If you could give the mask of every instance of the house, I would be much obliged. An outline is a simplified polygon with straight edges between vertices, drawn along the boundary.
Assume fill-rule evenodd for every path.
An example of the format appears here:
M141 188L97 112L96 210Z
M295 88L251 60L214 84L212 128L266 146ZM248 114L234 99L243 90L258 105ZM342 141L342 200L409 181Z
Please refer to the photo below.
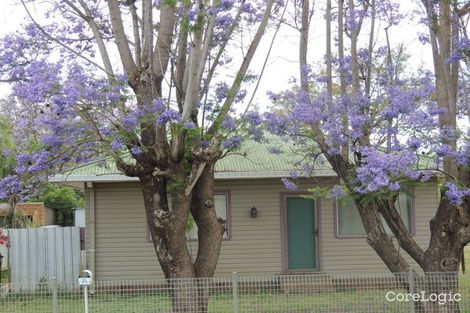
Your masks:
M16 204L15 211L17 215L21 217L21 219L16 227L37 227L50 225L54 225L56 222L56 210L47 207L41 202L30 202L28 203L20 203ZM0 269L5 270L9 268L9 258L8 256L9 252L9 248L5 245L0 246L0 253L3 257L2 268ZM6 203L0 203L0 228L4 225L4 221L5 217L9 214L10 206ZM6 228L5 231L8 235L8 231Z
M77 209L73 209L74 216L73 221L73 226L84 227L82 228L86 227L85 213L85 209L83 208L75 208Z
M36 227L42 226L53 225L56 223L56 210L47 207L41 202L29 202L27 203L18 203L15 208L15 212L23 217L27 225L30 225ZM4 205L0 207L0 221L7 216L9 209L8 205L4 204Z
M307 189L316 186L334 185L338 180L333 171L327 168L318 169L313 178L300 178L297 191L286 190L280 179L288 176L299 158L288 154L275 155L268 152L265 146L249 142L244 148L246 156L233 154L217 162L215 203L218 215L228 221L228 229L223 242L216 275L226 275L235 271L241 274L278 274L324 272L388 271L384 264L367 243L362 225L353 203L347 200L337 202L327 198L316 200L301 197L309 193ZM78 168L64 176L56 176L53 180L84 188L86 197L86 238L88 265L99 280L146 279L162 275L152 244L149 240L143 202L137 179L121 175L111 163L106 167L100 167L95 163ZM411 194L405 194L400 197L399 206L404 221L419 244L425 248L429 239L429 222L437 206L438 198L436 182L429 182L414 189ZM189 233L187 244L194 253L197 243L194 230ZM257 215L251 214L256 209Z

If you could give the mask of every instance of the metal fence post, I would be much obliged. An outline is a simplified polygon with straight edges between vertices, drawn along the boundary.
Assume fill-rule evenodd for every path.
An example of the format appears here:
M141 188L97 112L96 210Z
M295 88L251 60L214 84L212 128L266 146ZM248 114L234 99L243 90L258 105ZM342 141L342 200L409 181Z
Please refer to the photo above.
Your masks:
M239 312L238 307L238 281L237 272L233 272L232 277L232 305L233 313L237 313Z
M1 277L2 265L2 261L4 257L0 252L0 285L1 283Z
M412 268L410 268L408 272L408 280L409 292L410 294L414 294L415 292L415 287L414 272ZM415 313L415 304L417 304L413 301L410 301L410 311L411 313Z
M53 313L57 313L59 312L58 305L58 286L56 277L53 277L52 280L52 311Z

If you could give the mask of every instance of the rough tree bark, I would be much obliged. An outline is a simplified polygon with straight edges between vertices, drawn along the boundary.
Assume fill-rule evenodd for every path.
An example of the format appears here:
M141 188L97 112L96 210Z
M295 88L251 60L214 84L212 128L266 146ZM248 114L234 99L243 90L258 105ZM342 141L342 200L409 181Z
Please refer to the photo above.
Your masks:
M447 62L454 47L454 42L459 39L459 31L458 18L461 13L453 5L450 1L440 1L436 6L432 1L422 0L427 13L430 38L433 56L437 102L439 107L445 109L445 113L440 115L439 124L441 130L450 129L456 131L457 92L459 72L459 62L451 63ZM425 267L431 271L458 271L460 256L463 248L468 242L470 235L470 210L468 198L459 206L452 205L448 200L444 192L442 192L440 204L434 217L430 223L431 233L431 239L429 247L426 253ZM453 158L444 157L443 164L444 178L446 182L451 182L456 180L465 186L469 185L469 172L468 167L458 166ZM450 146L456 151L457 143L455 135L443 137L442 143Z
M459 62L448 62L455 43L459 38L460 30L459 19L469 12L463 8L468 7L468 3L461 9L452 1L440 1L436 3L426 0L422 0L423 5L427 14L430 39L432 49L437 101L439 107L445 109L445 113L440 115L439 122L440 129L445 133L448 129L456 131L457 127L457 92L459 80ZM429 245L423 256L423 269L427 272L458 272L462 253L465 246L470 240L470 209L468 196L458 207L449 202L444 189L441 193L441 199L435 215L430 222L431 237ZM444 178L445 182L456 182L464 186L469 186L469 166L458 166L452 157L444 157L443 164ZM430 285L433 291L441 291L446 290L456 291L458 287L457 280L449 281L442 279ZM457 148L457 141L454 135L444 135L442 143L451 146L455 151ZM455 303L455 307L450 308L457 312L459 307Z
M408 254L426 274L427 279L418 287L429 293L458 292L458 277L453 274L458 271L463 247L470 241L470 201L467 196L460 206L452 205L447 198L443 189L435 215L430 222L431 239L427 248L420 247L406 228L392 200L376 200L365 204L363 195L355 194L355 202L367 235L367 242L393 273L408 272L412 268L404 257L404 253ZM456 11L451 1L440 1L422 0L428 15L431 43L433 54L438 105L448 111L440 117L440 128L456 129L456 107L458 79L458 63L452 64L447 61L453 48L453 40L458 39L458 26L456 16L468 14L470 5L465 5L463 9ZM315 135L314 139L334 170L353 194L355 182L350 173L356 162L351 160L346 147L341 155L330 155L322 133L318 125L311 125ZM456 181L465 186L469 186L469 167L458 167L453 159L446 157L444 163L445 181ZM360 88L359 83L356 46L358 35L362 21L359 21L357 29L350 31L352 64L352 87L349 94L353 99ZM300 61L301 89L308 93L308 84L301 69L307 64L307 47L308 29L302 27L299 47ZM459 312L458 303L450 302L440 306L436 303L425 305L417 303L415 307L416 312ZM343 9L344 1L338 0L339 56L343 55ZM443 142L456 149L456 137L443 138ZM383 217L393 234L394 240L385 230L381 217ZM369 139L366 134L358 140L361 145L367 146ZM341 96L346 95L346 89L341 72ZM366 84L366 91L370 91L370 74L368 71ZM348 10L352 11L354 7L354 0L348 0ZM305 19L308 15L302 14L302 25L309 25ZM356 152L356 160L360 163L361 155ZM441 275L436 275L432 272L445 272ZM304 10L309 8L304 1ZM368 3L375 6L375 0ZM372 16L376 17L374 7ZM327 80L331 85L331 77Z
M358 206L359 212L367 233L368 242L370 245L384 261L391 271L396 272L405 272L409 269L409 265L394 245L393 242L386 233L383 226L376 206L371 205L365 206L362 202L360 197L356 203ZM353 182L348 180L349 172L353 166L348 156L340 155L330 155L328 146L325 142L323 134L318 125L312 125L316 135L315 140L321 150L339 177L353 190ZM299 44L299 50L300 72L301 82L308 80L305 72L301 69L307 64L308 38L309 27L302 27L301 31L301 38ZM353 73L353 83L352 98L356 95L359 88L358 67L356 63ZM351 42L356 41L362 21L361 21L351 35ZM302 13L302 25L309 25L308 14ZM309 93L308 83L301 83L301 87L304 92ZM346 90L343 76L342 76L342 95ZM354 55L353 60L357 60L357 52L353 48L352 54ZM303 9L304 11L309 9L308 5L305 0ZM343 26L342 19L342 14L340 14L339 22L339 26ZM350 8L354 6L351 0L348 4ZM340 54L342 54L342 43L341 41ZM344 1L339 1L340 5L343 5ZM362 140L367 142L367 137ZM342 32L342 29L338 31Z
M224 138L220 131L221 124L229 113L248 71L251 62L268 25L275 4L275 0L267 0L264 5L261 19L255 18L258 25L238 70L233 77L231 86L226 98L212 125L200 125L199 104L208 91L221 59L244 15L251 14L245 10L245 0L235 2L232 8L234 17L222 37L219 29L215 33L216 15L208 12L209 8L228 10L220 1L183 1L184 10L176 12L179 1L132 0L128 1L108 0L101 4L85 0L52 1L61 11L64 4L75 17L83 19L93 37L103 66L89 59L81 57L104 72L111 86L117 83L116 73L125 73L128 84L134 95L137 108L143 112L151 111L154 101L163 99L166 108L174 106L170 104L175 98L182 124L191 122L202 130L199 138L189 138L188 131L179 125L169 124L157 125L156 120L162 112L153 112L152 121L141 119L135 137L123 139L133 161L129 162L111 148L105 151L116 161L117 168L127 176L137 177L140 182L149 229L158 260L173 292L172 299L174 312L207 312L207 295L199 284L179 279L207 278L214 275L225 229L225 221L217 218L214 206L214 168L223 151L221 144ZM194 261L186 244L186 224L191 213L198 228L198 250ZM71 53L80 56L74 49L50 34L34 20L25 0L20 1L37 27L46 37ZM134 106L124 103L127 94L113 107L113 117L123 117L132 112ZM111 61L108 49L112 43L116 46L121 69L115 69L116 63ZM110 20L111 37L101 24L101 16ZM97 128L96 137L103 141L103 147L110 146L109 140L104 140ZM195 21L191 21L188 12L192 9L197 12ZM118 133L123 129L118 123L111 122ZM210 148L202 147L201 140L211 142ZM96 117L84 116L94 125ZM102 15L94 12L96 6L104 11ZM132 151L133 147L141 148L137 154ZM127 17L124 10L130 13Z
M198 227L198 244L199 246L194 264L195 274L199 278L211 277L214 275L218 258L220 252L223 234L226 230L226 221L217 217L214 204L214 172L215 162L206 164L200 177L193 190L191 209L191 213ZM198 286L197 290L198 306L200 312L206 312L208 303L208 291L207 280L202 279L197 282Z
M222 154L218 134L220 123L228 113L268 23L274 0L269 0L261 21L224 104L215 122L206 133L206 139L213 139L214 149L201 149L200 140L189 141L184 130L174 127L142 124L140 138L141 145L147 148L141 155L133 155L135 164L118 161L118 168L127 175L139 178L143 195L147 219L156 254L172 292L173 312L207 312L208 296L204 278L214 276L225 228L225 221L218 219L214 205L214 165ZM138 108L149 107L154 99L162 98L164 78L167 74L172 44L176 42L175 61L171 78L176 90L176 99L183 122L191 121L198 126L198 111L197 104L205 92L210 82L214 69L212 64L207 78L203 80L205 66L210 58L208 50L213 43L214 16L205 19L209 3L202 0L187 4L188 9L193 5L198 6L197 27L191 29L178 22L174 6L167 4L159 5L160 15L156 39L154 25L152 0L142 0L142 17L138 17L134 1L126 1L131 13L134 42L131 50L125 30L120 3L116 0L108 0L108 6L113 30L122 65L128 76L128 81L136 96ZM194 261L186 244L186 224L190 213L198 227L198 250ZM220 43L221 51L225 48L240 18L242 11L241 7L230 30ZM104 64L109 64L105 46L99 45ZM102 41L93 24L89 22L98 43ZM87 11L85 2L80 0L85 16ZM190 39L191 50L186 50ZM218 5L219 1L214 1L213 5Z

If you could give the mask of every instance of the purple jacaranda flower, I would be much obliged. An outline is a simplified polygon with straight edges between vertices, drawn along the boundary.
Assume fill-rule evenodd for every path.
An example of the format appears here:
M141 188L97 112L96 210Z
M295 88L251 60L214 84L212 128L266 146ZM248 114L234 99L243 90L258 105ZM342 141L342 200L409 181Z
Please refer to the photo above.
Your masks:
M459 189L455 184L451 182L448 182L445 184L446 190L445 194L451 204L456 205L456 206L461 204L464 197L466 197L470 196L470 188L463 188Z
M223 121L222 123L222 127L227 130L233 130L235 127L236 126L235 121L231 116L227 116Z
M224 140L222 144L225 149L233 149L237 148L241 146L241 137L239 136L233 136L235 137L228 138L225 140Z
M136 146L133 146L130 150L130 152L134 155L139 155L143 153L140 147Z
M331 190L328 195L328 198L332 199L337 200L344 196L344 192L340 185L335 185Z
M395 182L391 182L388 187L388 189L392 191L396 191L400 190L400 183L396 181Z
M3 200L7 200L10 195L14 195L20 193L22 189L22 185L18 176L14 175L10 175L5 177L0 180L0 199Z
M284 185L284 186L286 189L294 191L297 190L297 185L290 180L286 178L282 178L281 180Z
M193 121L186 121L183 125L184 128L187 129L194 129L196 126Z
M125 116L124 116L122 120L124 125L125 125L126 129L131 130L138 126L138 117L131 113Z
M111 148L116 151L123 149L125 147L123 139L120 137L116 137L111 143Z
M272 146L274 147L269 147L268 150L271 154L275 154L276 155L281 153L281 149L278 147Z
M413 136L409 138L407 142L409 147L413 150L417 150L421 146L422 142L419 138Z
M164 111L158 118L156 123L158 124L156 125L162 125L167 123L173 121L179 122L181 119L180 113L172 109L171 109Z
M216 95L217 102L221 102L222 100L226 98L229 90L229 87L227 83L223 82L220 82L216 84L215 93L215 97Z
M452 156L454 152L453 148L450 145L446 144L442 144L440 145L433 148L435 149L433 149L437 156L440 157Z

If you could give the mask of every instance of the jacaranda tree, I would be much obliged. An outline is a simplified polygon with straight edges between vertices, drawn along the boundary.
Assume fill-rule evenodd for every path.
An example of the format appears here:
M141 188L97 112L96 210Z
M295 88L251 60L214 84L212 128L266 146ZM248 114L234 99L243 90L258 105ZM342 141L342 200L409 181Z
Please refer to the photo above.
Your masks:
M214 275L226 222L217 218L214 208L214 165L225 151L240 146L240 137L236 136L234 113L246 94L242 86L257 78L248 69L271 17L276 15L283 3L274 1L216 0L211 1L165 0L118 1L68 0L42 2L21 0L31 22L20 32L6 36L1 42L0 65L3 81L10 81L15 105L37 113L33 121L34 129L39 132L34 148L17 155L15 173L5 178L1 184L1 196L14 194L25 188L21 181L22 177L96 159L111 158L125 175L139 178L149 227L157 256L166 278L210 277ZM198 251L194 261L186 246L185 227L190 213L198 227ZM192 312L193 308L174 293L173 298L176 311ZM35 2L45 16L39 17L29 9ZM20 119L16 125L20 134L25 123Z
M15 160L12 154L7 152L8 150L12 151L14 147L12 131L12 126L9 120L6 116L0 114L0 146L3 153L0 156L0 179L10 175L13 171L14 164ZM2 197L2 202L6 202L9 204L5 208L9 208L5 220L4 226L11 226L13 221L14 215L14 198L11 197L7 198Z
M405 257L406 253L426 272L458 272L464 246L470 241L470 148L468 123L459 123L459 119L468 122L469 104L464 87L466 78L458 69L468 56L469 46L462 18L469 12L468 4L463 6L459 1L423 1L422 14L418 18L429 31L429 35L416 34L424 44L430 43L434 60L434 72L422 69L414 72L406 71L406 58L401 47L392 47L388 33L399 23L404 22L397 3L390 1L339 1L334 13L328 0L326 17L327 29L331 29L334 15L338 24L336 52L325 56L325 69L313 69L307 62L310 24L312 17L309 1L304 1L297 16L300 34L299 52L300 68L300 81L289 90L271 95L280 114L265 113L267 128L273 133L294 138L306 156L302 171L308 176L322 160L328 162L339 178L341 184L330 189L330 197L341 198L344 190L353 197L367 235L367 241L391 271L396 273L409 271L412 266ZM430 225L431 238L427 248L419 246L404 223L395 204L399 194L431 178L437 177L442 181L439 204ZM425 287L433 291L455 290L457 286L455 279ZM326 51L332 51L332 34L327 34ZM294 180L284 179L287 188L296 188ZM383 45L376 44L377 31L382 32ZM455 309L455 303L448 303L443 310ZM416 309L422 313L426 309L418 303ZM394 235L387 233L383 220ZM378 19L384 27L377 29ZM369 27L367 34L360 32Z

